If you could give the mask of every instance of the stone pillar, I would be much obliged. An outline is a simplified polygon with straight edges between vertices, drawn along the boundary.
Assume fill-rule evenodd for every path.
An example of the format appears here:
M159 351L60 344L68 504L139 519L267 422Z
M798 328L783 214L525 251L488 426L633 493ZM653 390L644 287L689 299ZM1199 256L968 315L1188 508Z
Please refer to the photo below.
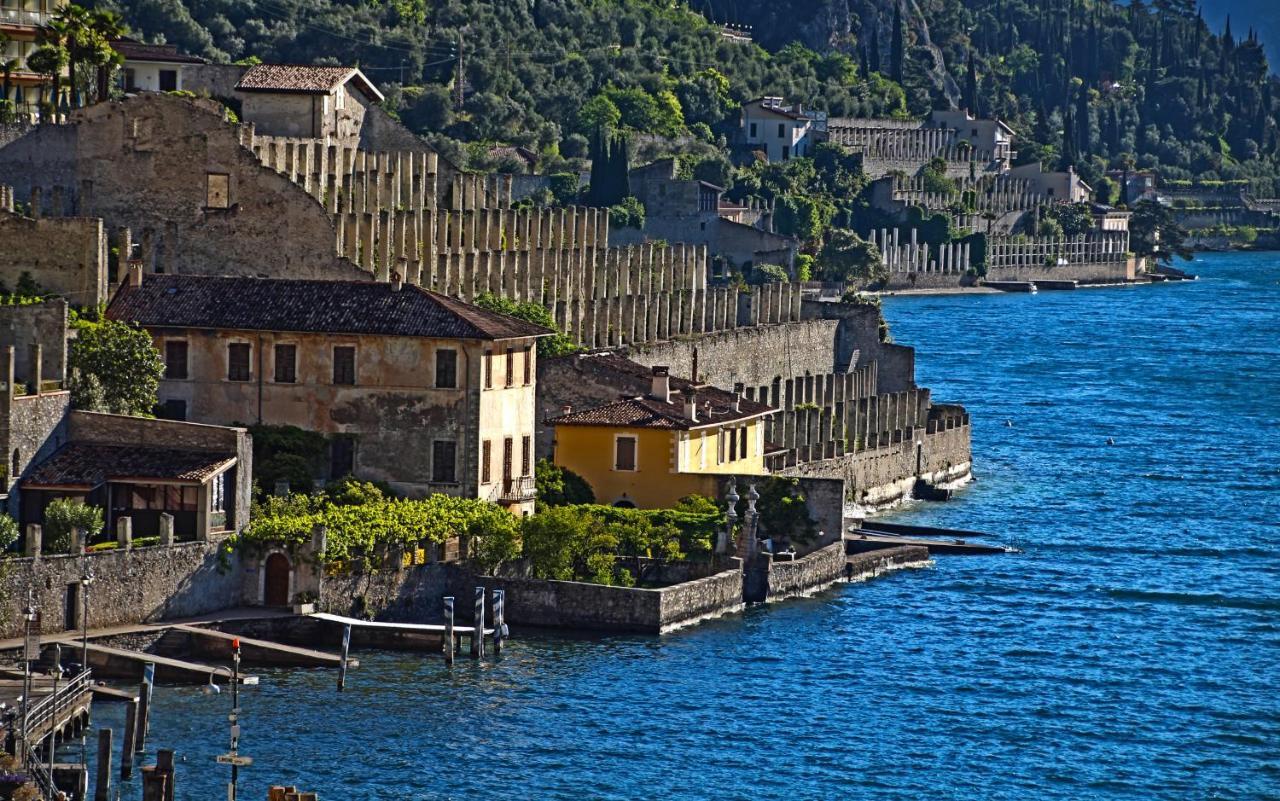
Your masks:
M169 547L174 544L174 519L173 515L167 512L162 512L159 516L160 546Z
M122 516L117 518L116 526L117 526L116 532L117 546L119 550L126 551L130 550L132 546L132 522L130 516Z
M24 556L39 560L41 556L43 543L42 526L34 523L29 523L26 527L26 531L24 541Z

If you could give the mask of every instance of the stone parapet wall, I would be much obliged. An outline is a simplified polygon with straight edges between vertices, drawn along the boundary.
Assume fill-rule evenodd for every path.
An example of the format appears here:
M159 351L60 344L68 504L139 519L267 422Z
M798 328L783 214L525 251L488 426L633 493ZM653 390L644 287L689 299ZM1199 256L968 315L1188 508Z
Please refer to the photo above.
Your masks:
M93 628L141 623L197 615L240 605L240 579L237 560L233 555L224 566L218 556L223 540L107 551L91 554L86 561L95 578L89 589L89 626ZM70 555L47 555L37 559L21 558L6 560L0 570L0 638L19 637L23 632L23 613L29 587L34 591L36 605L41 614L40 626L42 633L56 633L79 626L79 618L65 619L67 587L78 582L82 574L81 557Z
M45 290L62 296L75 305L92 306L106 300L110 282L107 238L102 219L78 217L25 217L0 208L0 281L12 292L23 274L28 273ZM38 193L33 202L38 206L41 201Z
M837 361L835 346L838 320L805 320L786 324L743 328L706 335L694 340L683 339L660 343L634 345L628 349L628 358L647 366L668 365L673 375L693 377L695 364L699 378L720 387L731 387L737 382L756 387L770 384L784 375L802 375L806 373L829 373Z

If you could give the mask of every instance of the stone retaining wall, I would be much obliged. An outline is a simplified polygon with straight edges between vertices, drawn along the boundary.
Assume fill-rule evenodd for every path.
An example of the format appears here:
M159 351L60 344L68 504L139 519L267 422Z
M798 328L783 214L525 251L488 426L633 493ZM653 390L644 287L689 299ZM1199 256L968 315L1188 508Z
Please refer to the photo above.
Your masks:
M234 557L226 567L219 565L218 550L223 540L106 551L90 555L87 561L94 578L89 590L89 626L97 628L192 616L237 606L240 602L239 562ZM42 634L79 628L79 607L67 610L68 585L77 584L81 576L81 556L56 555L37 558L17 558L0 561L0 638L19 637L24 632L23 614L29 586L34 590Z

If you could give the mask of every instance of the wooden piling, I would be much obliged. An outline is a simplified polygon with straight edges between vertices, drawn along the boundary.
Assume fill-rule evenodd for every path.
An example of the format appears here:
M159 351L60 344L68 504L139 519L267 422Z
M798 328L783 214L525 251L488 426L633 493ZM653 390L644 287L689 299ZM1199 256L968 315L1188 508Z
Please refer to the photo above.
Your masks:
M126 705L125 725L122 743L122 755L120 767L121 780L127 780L132 777L135 748L136 726L139 715L139 700L129 700Z
M111 774L111 767L112 729L108 728L99 729L98 741L97 768L94 801L109 801Z
M471 641L471 657L478 660L484 656L485 587L475 587L475 612L473 622L473 631Z
M149 715L150 696L149 687L145 681L139 686L139 698L137 706L137 718L134 730L134 753L144 753Z
M344 626L341 650L341 658L338 675L338 691L343 691L345 687L345 682L348 664L348 656L352 629L350 625Z
M446 663L448 665L452 665L454 661L455 644L454 637L454 610L455 598L447 595L443 600L444 605L445 627L445 632L443 640L443 647Z
M493 645L495 657L501 655L505 638L504 624L505 612L505 591L500 588L493 591L492 613L495 632Z

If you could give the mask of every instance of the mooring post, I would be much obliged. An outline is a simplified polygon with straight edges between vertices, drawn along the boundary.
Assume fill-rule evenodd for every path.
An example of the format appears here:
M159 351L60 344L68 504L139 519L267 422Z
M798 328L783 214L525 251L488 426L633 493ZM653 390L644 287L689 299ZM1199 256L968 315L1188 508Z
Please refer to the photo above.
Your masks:
M109 801L111 774L111 765L112 729L108 728L99 729L98 743L97 768L94 801Z
M475 588L475 612L473 622L473 633L471 643L471 658L476 659L483 658L484 650L485 595L485 588L481 586Z
M132 777L135 748L136 725L139 711L139 701L135 700L127 701L120 770L121 780L127 780Z
M493 590L492 613L494 629L494 656L499 656L502 652L505 636L504 618L505 614L505 591L501 589Z
M338 675L338 691L343 691L345 687L345 682L348 665L348 656L352 629L350 623L344 626L341 650L341 657Z
M145 748L145 743L149 728L149 717L151 697L151 691L154 674L154 663L145 663L143 680L139 687L138 717L135 729L134 747L136 753L142 753Z
M446 663L448 665L452 665L454 660L455 651L454 632L454 610L455 598L451 596L447 596L443 598L444 606L445 630L443 647Z

